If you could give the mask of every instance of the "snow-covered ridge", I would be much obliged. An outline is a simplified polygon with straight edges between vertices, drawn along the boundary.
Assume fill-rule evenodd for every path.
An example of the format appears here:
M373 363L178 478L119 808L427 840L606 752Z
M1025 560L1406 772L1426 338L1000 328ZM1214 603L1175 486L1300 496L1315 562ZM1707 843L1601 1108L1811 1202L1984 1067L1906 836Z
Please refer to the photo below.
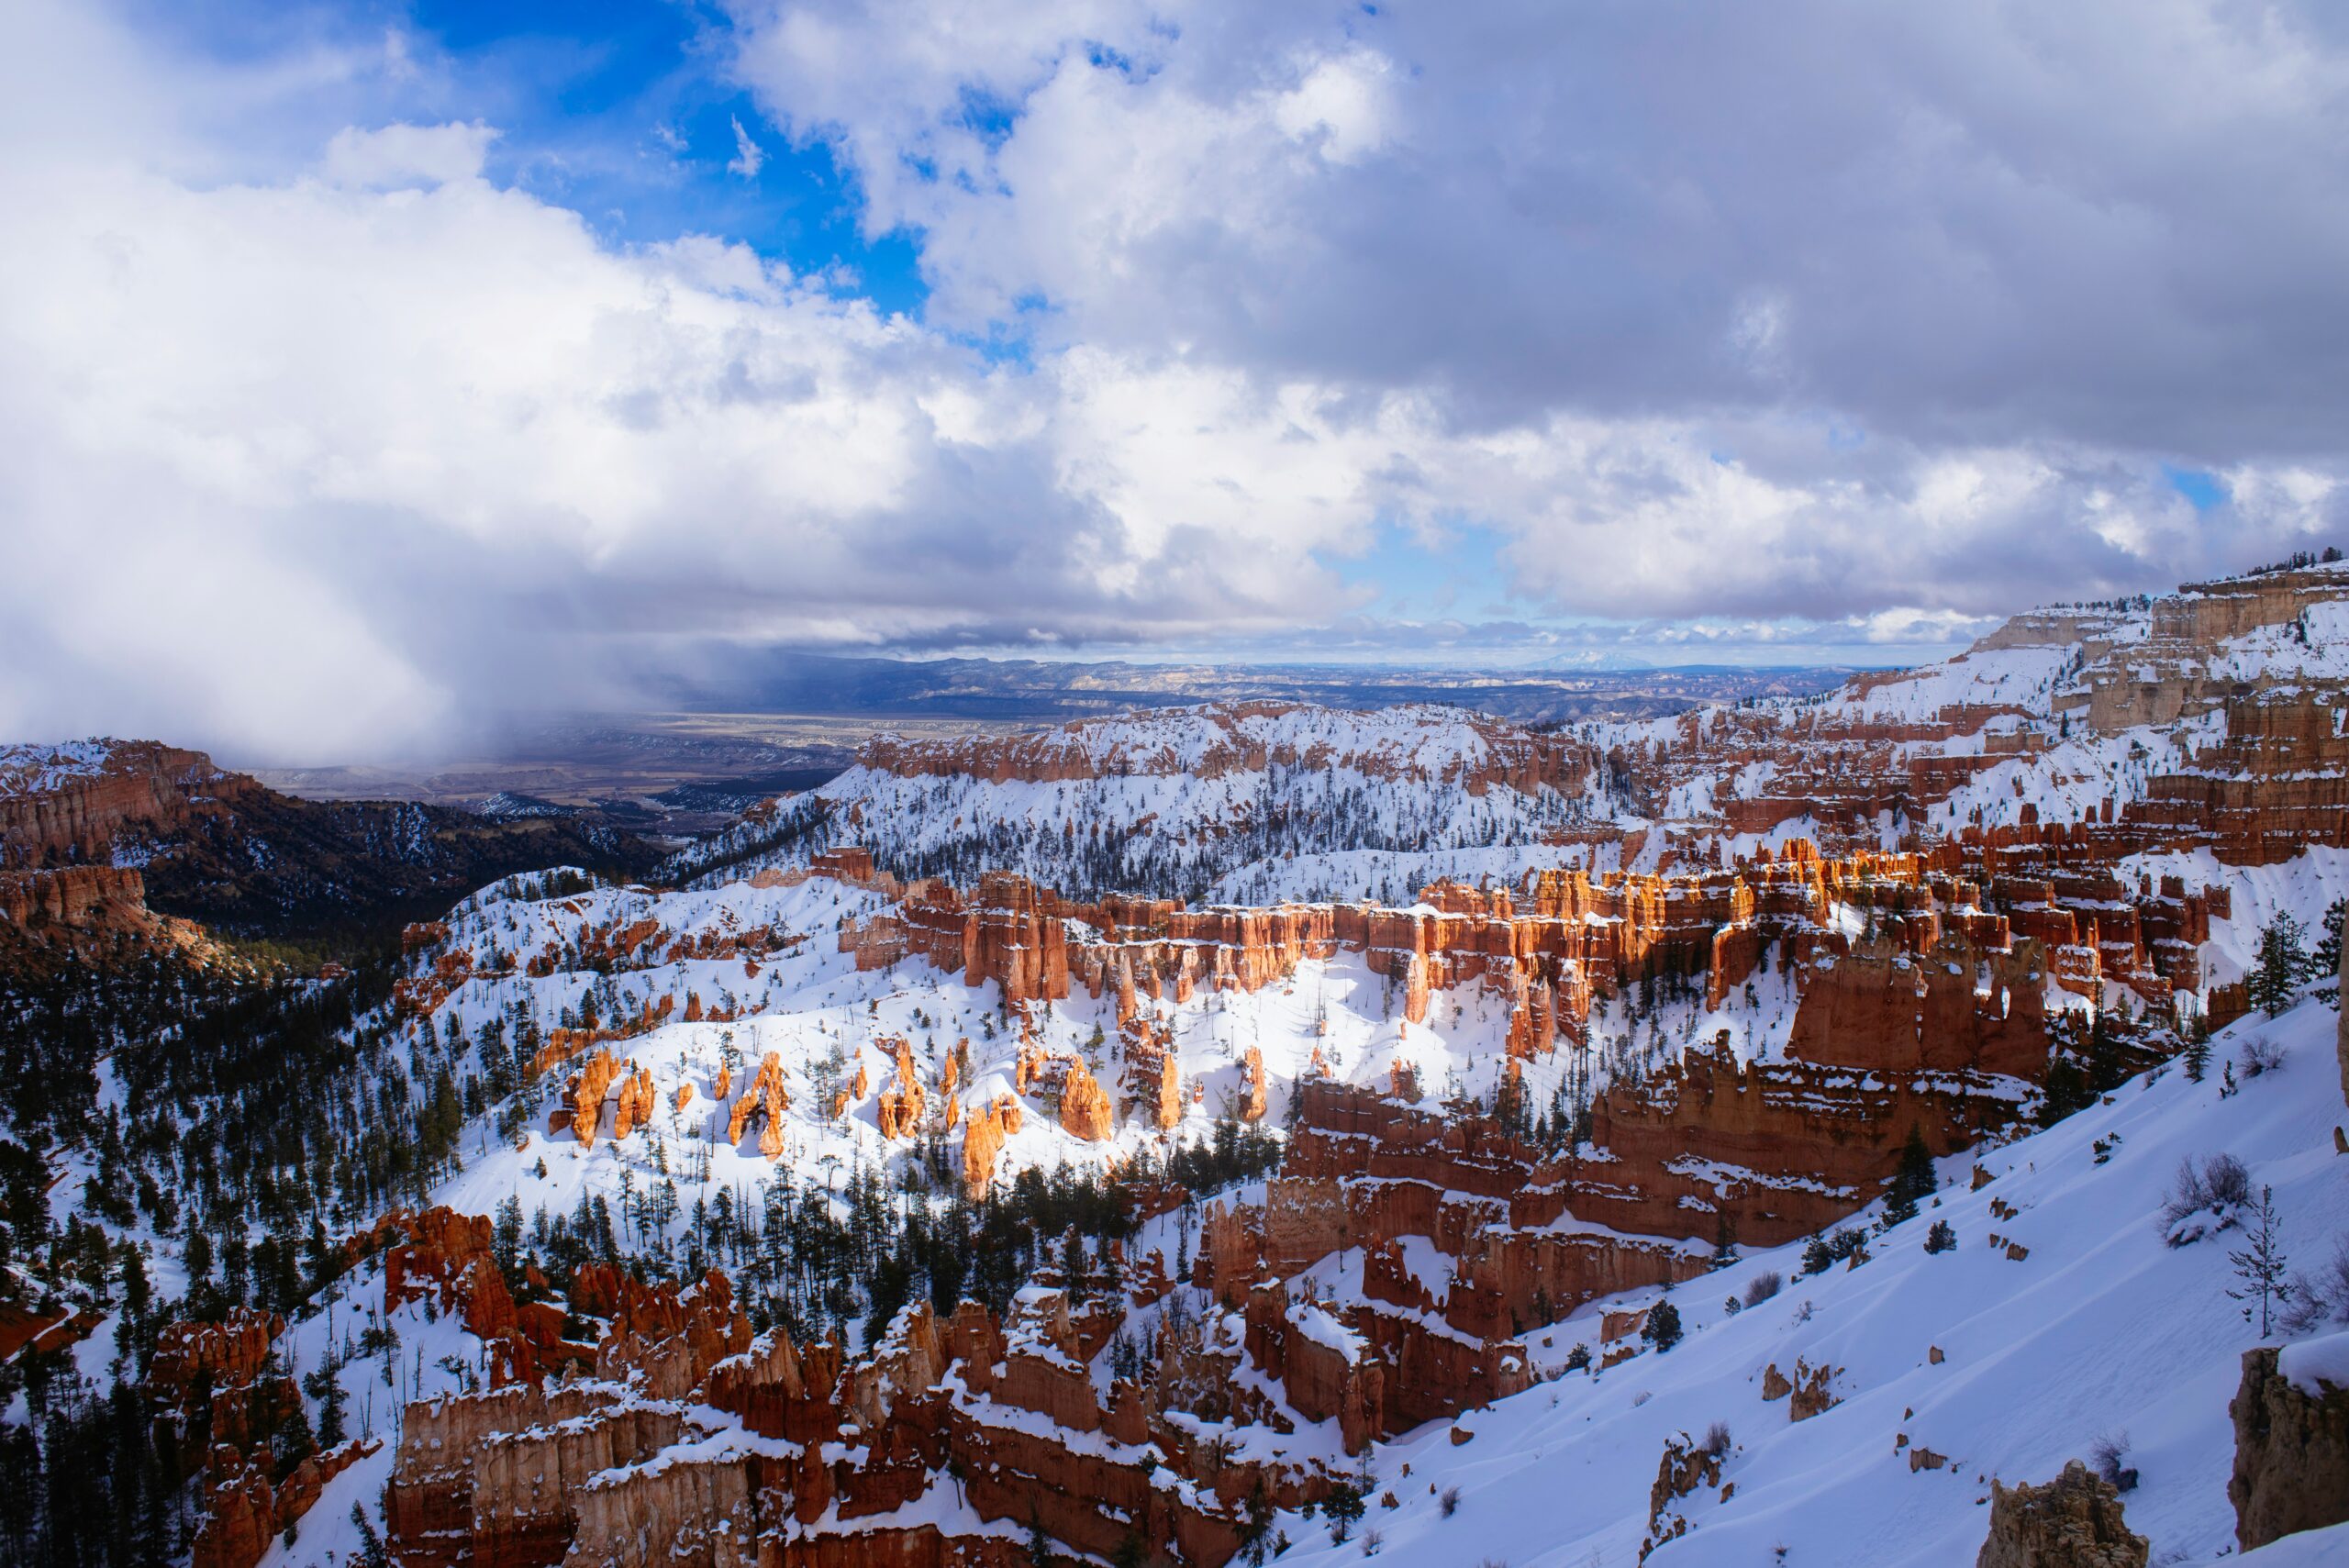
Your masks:
M1932 1568L1973 1561L1989 1525L1988 1481L2041 1484L2109 1438L2137 1477L2121 1502L2158 1563L2235 1562L2231 1400L2258 1328L2244 1319L2228 1252L2243 1245L2242 1225L2182 1248L2165 1245L2159 1214L2181 1161L2228 1151L2245 1162L2254 1189L2272 1184L2290 1265L2317 1277L2349 1230L2349 1190L2331 1135L2342 1114L2332 1008L2312 1000L2280 1019L2248 1018L2215 1038L2209 1074L2198 1084L2176 1062L2142 1076L2048 1132L1941 1162L1942 1190L1917 1218L1869 1240L1865 1263L1799 1278L1800 1247L1743 1253L1734 1264L1672 1291L1687 1338L1667 1354L1648 1350L1598 1373L1563 1369L1576 1344L1597 1352L1605 1316L1653 1305L1654 1290L1594 1301L1529 1341L1544 1382L1481 1410L1380 1445L1367 1467L1398 1500L1364 1517L1391 1561L1630 1565L1650 1530L1650 1490L1666 1441L1723 1423L1730 1438L1719 1481L1671 1504L1689 1528L1647 1557L1653 1568L1786 1561L1831 1568ZM2349 1377L2347 1299L2266 1339L2286 1340L2283 1372L2305 1388ZM1798 1422L1764 1390L1767 1368L1787 1376L1798 1362L1829 1369L1832 1407ZM1332 1545L1322 1524L1284 1518L1296 1546L1283 1561L1337 1568L1361 1560L1361 1538ZM2285 1539L2248 1562L2332 1562L2349 1546L2349 1525ZM2221 1075L2256 1040L2280 1063L2227 1093ZM1757 1305L1732 1309L1765 1274L1787 1283ZM1924 1251L1935 1223L1954 1230L1954 1251Z
M52 744L22 743L0 746L0 796L38 795L56 790L70 781L97 777L104 773L120 742L106 737Z
M1131 712L1113 717L1079 720L1049 730L975 740L907 741L885 734L868 746L860 761L871 771L902 773L955 772L1034 780L1103 775L1183 775L1205 779L1235 771L1259 772L1270 765L1339 766L1369 775L1477 784L1481 773L1502 765L1571 767L1575 754L1566 743L1469 710L1425 703L1362 711L1274 703L1227 703Z

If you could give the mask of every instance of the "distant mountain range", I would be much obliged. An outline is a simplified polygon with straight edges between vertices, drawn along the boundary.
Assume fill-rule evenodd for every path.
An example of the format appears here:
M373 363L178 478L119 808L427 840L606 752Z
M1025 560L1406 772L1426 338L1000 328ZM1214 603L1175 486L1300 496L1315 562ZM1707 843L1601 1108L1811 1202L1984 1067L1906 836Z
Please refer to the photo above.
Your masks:
M1802 695L1832 687L1851 673L1836 666L1800 666L1769 669L1699 665L1661 670L1622 652L1586 651L1555 655L1533 666L1484 670L1303 663L1271 665L1055 662L959 658L912 661L766 651L702 679L676 683L659 694L668 705L684 711L928 717L1012 721L1064 719L1204 702L1273 700L1341 707L1373 707L1419 702L1448 703L1524 723L1654 717L1750 695Z

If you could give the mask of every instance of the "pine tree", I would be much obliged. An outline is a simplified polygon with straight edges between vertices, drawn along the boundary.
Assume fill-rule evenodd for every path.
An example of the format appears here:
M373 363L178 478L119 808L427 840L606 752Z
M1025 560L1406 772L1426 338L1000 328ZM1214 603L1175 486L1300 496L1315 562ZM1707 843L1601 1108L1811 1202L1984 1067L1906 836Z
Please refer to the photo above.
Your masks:
M1681 1318L1675 1305L1668 1299L1660 1300L1650 1311L1642 1330L1642 1337L1653 1343L1659 1353L1667 1352L1678 1343L1683 1336Z
M2245 1229L2247 1246L2229 1253L2229 1261L2241 1285L2227 1291L2228 1297L2244 1303L2243 1310L2246 1322L2253 1321L2255 1306L2258 1332L2263 1340L2270 1334L2273 1306L2288 1297L2287 1262L2278 1233L2278 1218L2272 1201L2272 1186L2262 1186L2259 1203L2250 1215Z
M1922 1139L1920 1128L1913 1121L1887 1194L1886 1223L1895 1226L1915 1218L1922 1199L1933 1192L1938 1183L1930 1151Z
M388 1557L384 1542L367 1515L363 1504L354 1502L350 1515L360 1538L361 1546L356 1561L359 1568L387 1568Z
M1936 1254L1954 1250L1957 1244L1954 1230L1947 1220L1936 1220L1929 1231L1923 1249L1928 1254Z
M2043 1085L2043 1099L2036 1117L2043 1127L2051 1127L2093 1102L2094 1096L2084 1075L2068 1056L2058 1055L2051 1062Z
M2258 958L2246 980L2250 1003L2273 1018L2289 1009L2308 964L2302 927L2288 912L2280 912L2261 929Z
M1342 1543L1349 1536L1355 1523L1360 1520L1365 1510L1364 1491L1350 1481L1340 1481L1333 1484L1321 1504L1323 1511L1331 1522L1330 1535L1333 1543Z
M2205 1020L2198 1016L2189 1019L2187 1026L2187 1040L2183 1054L2184 1068L2189 1081L2198 1084L2204 1080L2210 1050L2209 1030Z
M2311 979L2325 980L2333 978L2340 973L2344 917L2349 916L2349 900L2336 900L2329 906L2321 922L2321 935L2308 962L2308 973Z
M494 1241L494 1253L500 1271L510 1282L518 1276L521 1234L521 1222L518 1196L509 1195L496 1208Z

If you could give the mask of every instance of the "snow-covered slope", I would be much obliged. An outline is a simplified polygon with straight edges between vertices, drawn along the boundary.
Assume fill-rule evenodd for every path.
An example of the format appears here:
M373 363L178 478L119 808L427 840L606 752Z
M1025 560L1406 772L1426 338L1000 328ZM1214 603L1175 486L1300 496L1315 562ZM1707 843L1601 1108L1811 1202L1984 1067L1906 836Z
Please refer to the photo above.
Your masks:
M2244 1350L2262 1341L2235 1299L2228 1251L2243 1246L2241 1224L2181 1249L2165 1245L2160 1211L2181 1161L2231 1152L2273 1194L2290 1262L2315 1277L2349 1241L2349 1159L2334 1154L2332 1129L2342 1118L2331 1006L2312 1000L2280 1019L2249 1018L2220 1035L2203 1083L2175 1064L2127 1084L2100 1105L2013 1145L1942 1162L1943 1193L1914 1219L1877 1237L1861 1266L1798 1279L1799 1248L1754 1254L1673 1293L1688 1337L1669 1353L1644 1352L1596 1374L1558 1371L1577 1342L1598 1349L1602 1314L1654 1301L1655 1292L1594 1303L1533 1340L1553 1380L1459 1420L1466 1443L1441 1424L1378 1448L1370 1467L1397 1507L1372 1506L1364 1520L1393 1561L1565 1568L1631 1564L1649 1529L1648 1496L1666 1440L1725 1422L1732 1443L1720 1479L1675 1505L1690 1529L1652 1554L1652 1564L1772 1563L1887 1568L1970 1563L1987 1526L1988 1480L2043 1483L2102 1439L2123 1440L2139 1484L2123 1498L2131 1528L2151 1538L2154 1562L2209 1562L2232 1548L2235 1520L2226 1495L2234 1441L2227 1409ZM1834 1367L1835 1407L1801 1423L1761 1393L1766 1368L1792 1376L1797 1362ZM1356 1562L1363 1540L1333 1546L1317 1523L1290 1517L1293 1563ZM2271 1555L2278 1562L2341 1562L2339 1531ZM1787 1279L1776 1297L1731 1314L1724 1305L1773 1272ZM2240 1063L2255 1041L2275 1049L2282 1064L2254 1078ZM1936 1256L1923 1250L1936 1221L1954 1227L1958 1246ZM1971 1191L1965 1176L1976 1158L1992 1180ZM2224 1095L2221 1064L2232 1062L2242 1091ZM1940 1468L1911 1468L1919 1449L1944 1458ZM1445 1518L1441 1495L1460 1488L1457 1513ZM2349 1331L2331 1318L2306 1336Z
M1017 870L1070 892L1133 891L1198 898L1364 896L1399 881L1481 869L1478 851L1515 849L1483 862L1521 865L1527 851L1610 815L1590 791L1591 752L1579 743L1459 709L1420 704L1370 712L1247 703L1137 713L1025 735L963 742L874 741L854 767L792 807L829 813L830 838L865 842L898 875L939 874L968 882L983 870ZM801 837L747 863L790 863L823 840ZM684 862L686 870L728 849L724 842Z
M1004 1016L999 990L915 960L864 973L839 948L838 930L889 907L879 893L824 877L764 888L748 883L666 894L613 886L551 900L519 895L536 879L517 878L483 892L451 914L447 944L496 960L581 951L583 934L656 921L673 950L730 940L728 957L683 957L602 974L586 966L471 976L451 989L429 1022L436 1039L454 1041L452 1071L493 1081L519 1044L584 1020L635 1018L667 997L670 1020L609 1046L651 1073L656 1093L649 1137L582 1145L566 1130L549 1132L546 1113L562 1102L565 1073L549 1073L504 1138L484 1125L468 1143L468 1167L434 1195L465 1212L488 1213L511 1195L525 1211L569 1212L583 1192L616 1198L621 1180L648 1181L653 1161L673 1164L685 1211L721 1190L754 1193L779 1172L837 1173L911 1161L915 1151L881 1135L877 1099L895 1076L894 1040L904 1039L925 1084L934 1084L960 1041L969 1047L957 1094L974 1110L1014 1092L1022 1033ZM1186 1003L1145 999L1144 1007L1169 1037L1188 1096L1179 1138L1202 1138L1244 1088L1243 1060L1252 1048L1262 1053L1275 1117L1317 1051L1326 1070L1346 1082L1385 1083L1395 1063L1408 1063L1432 1091L1449 1087L1489 1100L1503 1066L1508 1000L1477 986L1436 995L1424 1024L1405 1020L1398 989L1354 952L1305 961L1288 979L1252 993L1203 991ZM1138 1118L1121 1118L1112 1139L1094 1142L1064 1131L1041 1098L1005 1143L1005 1169L1105 1166L1169 1140ZM1038 1012L1024 1035L1032 1051L1085 1061L1115 1091L1117 998L1079 992ZM779 1162L761 1156L756 1137L729 1144L715 1083L726 1068L736 1095L770 1051L780 1056L789 1096L785 1152ZM1566 1066L1563 1055L1531 1066L1529 1083L1545 1098ZM837 1117L833 1101L863 1071L868 1088ZM725 1021L683 1021L689 996Z

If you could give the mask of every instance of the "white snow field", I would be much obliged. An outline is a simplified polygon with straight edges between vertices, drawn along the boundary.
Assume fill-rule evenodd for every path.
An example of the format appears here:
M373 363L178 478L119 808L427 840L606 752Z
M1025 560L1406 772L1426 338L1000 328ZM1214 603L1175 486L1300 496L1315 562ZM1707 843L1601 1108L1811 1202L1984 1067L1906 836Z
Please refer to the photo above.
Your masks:
M1809 1568L1942 1568L1972 1562L1988 1524L1988 1481L2044 1483L2102 1437L2123 1437L2140 1483L2122 1499L2131 1527L2151 1540L2154 1562L2210 1562L2232 1549L2234 1518L2225 1493L2235 1445L2228 1411L2243 1351L2263 1341L2234 1299L2229 1250L2243 1246L2240 1224L2182 1249L2165 1246L2158 1213L2181 1160L2230 1151L2248 1165L2254 1187L2271 1186L2291 1263L2313 1273L2349 1236L2349 1158L2335 1156L2332 1129L2345 1118L2334 1051L2335 1011L2313 999L2277 1020L2255 1015L2216 1036L2206 1080L2194 1084L2177 1062L2142 1076L2053 1129L1942 1163L1943 1193L1916 1218L1871 1241L1865 1264L1798 1279L1799 1246L1758 1253L1672 1293L1688 1333L1668 1354L1648 1351L1596 1375L1574 1372L1461 1418L1464 1446L1441 1423L1377 1448L1371 1468L1397 1507L1373 1503L1362 1525L1396 1562L1566 1568L1632 1564L1647 1530L1649 1494L1666 1440L1725 1422L1733 1442L1721 1473L1731 1496L1704 1487L1677 1505L1690 1529L1649 1558L1655 1566L1788 1563ZM1799 1424L1760 1394L1765 1367L1791 1375L1797 1360L1834 1366L1839 1405ZM1577 1341L1598 1346L1600 1314L1655 1300L1651 1291L1592 1303L1531 1341L1553 1370ZM1332 1546L1324 1523L1285 1515L1295 1564L1353 1562L1364 1553L1364 1535ZM2280 1543L2254 1562L2349 1562L2349 1529ZM1787 1282L1775 1298L1732 1315L1723 1307L1759 1273L1775 1271ZM2247 1078L2240 1058L2254 1040L2280 1051L2281 1066ZM1956 1250L1930 1256L1922 1244L1937 1219L1955 1229ZM1943 1468L1910 1470L1911 1449L1947 1456ZM1965 1180L1976 1158L1994 1178L1976 1191ZM2232 1062L2241 1092L2222 1098L2222 1067ZM1442 1517L1442 1489L1457 1485L1457 1513ZM2318 1329L2347 1347L2348 1322Z

